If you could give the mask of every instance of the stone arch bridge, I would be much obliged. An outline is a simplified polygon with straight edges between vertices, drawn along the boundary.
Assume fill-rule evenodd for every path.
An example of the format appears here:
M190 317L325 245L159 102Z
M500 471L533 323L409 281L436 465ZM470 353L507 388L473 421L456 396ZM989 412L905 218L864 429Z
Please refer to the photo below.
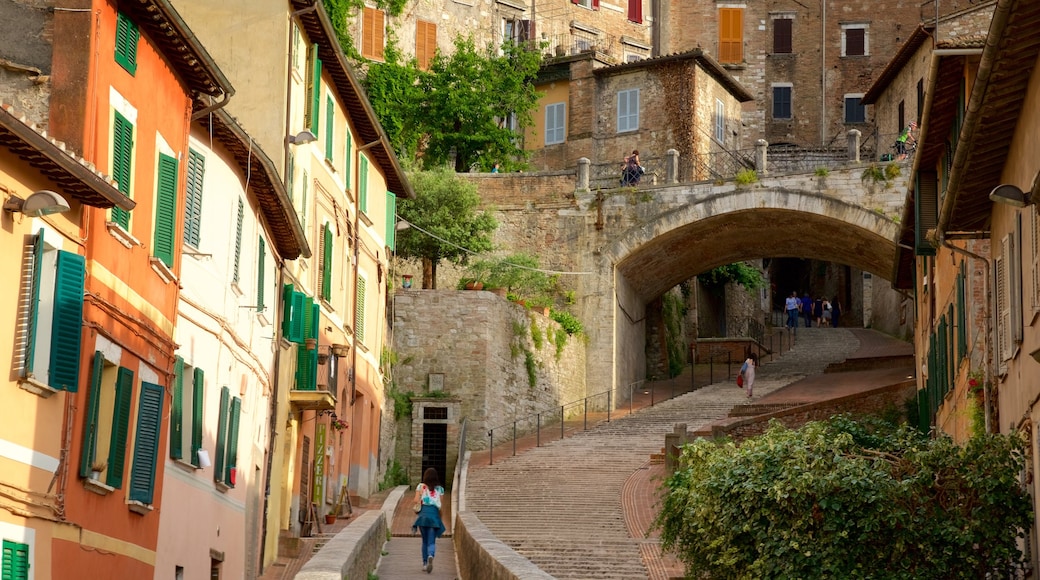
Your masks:
M511 253L526 252L538 255L544 267L571 273L561 275L561 284L575 291L577 309L589 337L586 375L589 392L602 392L609 384L624 401L629 384L645 376L646 305L682 281L713 268L743 260L766 258L802 258L845 264L888 281L894 271L899 226L907 190L908 166L901 166L900 175L886 181L864 178L868 164L852 164L824 172L771 175L747 186L729 182L678 183L594 191L583 187L582 170L542 173L506 174L470 174L465 177L476 182L485 204L493 209L500 224L495 243Z

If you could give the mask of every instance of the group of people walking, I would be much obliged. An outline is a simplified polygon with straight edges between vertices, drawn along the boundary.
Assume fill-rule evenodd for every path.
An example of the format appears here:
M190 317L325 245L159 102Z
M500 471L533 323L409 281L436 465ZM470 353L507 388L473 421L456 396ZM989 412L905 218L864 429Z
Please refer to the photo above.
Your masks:
M787 316L786 327L790 329L796 329L799 325L799 318L803 318L805 327L812 327L815 320L815 327L824 327L829 326L838 327L841 313L841 303L836 299L832 301L825 298L818 297L814 299L806 292L802 298L798 298L797 292L793 292L785 301L785 311Z

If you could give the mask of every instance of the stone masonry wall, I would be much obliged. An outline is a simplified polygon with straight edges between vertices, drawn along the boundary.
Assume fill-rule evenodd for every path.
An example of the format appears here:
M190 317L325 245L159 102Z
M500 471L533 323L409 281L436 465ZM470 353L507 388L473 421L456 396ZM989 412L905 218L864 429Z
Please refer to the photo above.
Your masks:
M487 430L587 397L585 378L585 346L580 337L568 336L557 357L556 330L560 327L555 321L485 291L425 290L398 290L394 296L394 348L399 358L393 375L397 387L422 397L428 393L429 374L443 374L443 390L460 404L460 417L468 419L468 449L482 449L488 445ZM527 361L532 360L536 383L530 384ZM534 338L540 334L540 347Z

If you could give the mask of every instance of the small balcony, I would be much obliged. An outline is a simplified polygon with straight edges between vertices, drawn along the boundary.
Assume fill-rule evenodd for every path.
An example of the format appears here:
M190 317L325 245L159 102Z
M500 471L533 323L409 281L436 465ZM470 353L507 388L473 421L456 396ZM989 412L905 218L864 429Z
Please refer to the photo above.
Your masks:
M302 387L295 383L289 394L290 403L296 410L335 410L337 401L336 397L337 389L336 380L338 359L330 355L330 349L329 345L317 346L317 370L315 384Z

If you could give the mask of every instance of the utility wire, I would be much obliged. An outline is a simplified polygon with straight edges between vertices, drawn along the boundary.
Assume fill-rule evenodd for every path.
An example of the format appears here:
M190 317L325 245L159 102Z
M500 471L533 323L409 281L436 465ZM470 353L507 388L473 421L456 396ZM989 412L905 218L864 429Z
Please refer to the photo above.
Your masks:
M408 224L409 228L417 230L441 242L463 251L472 256L478 256L480 254L438 236L408 221L398 214L395 214L397 220ZM521 269L556 275L590 275L595 272L581 271L559 271L536 268L529 267L503 260L502 264Z

